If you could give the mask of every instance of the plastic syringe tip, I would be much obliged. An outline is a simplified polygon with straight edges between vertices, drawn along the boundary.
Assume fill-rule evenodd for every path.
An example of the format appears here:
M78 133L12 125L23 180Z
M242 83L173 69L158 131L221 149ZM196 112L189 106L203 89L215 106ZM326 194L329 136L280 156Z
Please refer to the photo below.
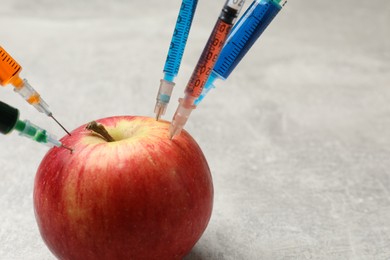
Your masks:
M205 97L211 89L215 88L215 86L214 84L217 79L223 79L218 73L213 70L211 74L206 82L200 95L194 102L195 105L198 105Z
M14 88L14 91L20 94L26 101L32 105L40 112L44 113L48 116L53 118L56 123L70 136L71 134L65 129L63 125L58 122L53 116L51 112L47 103L42 99L37 91L31 86L27 80L28 79L23 79L22 83L18 86Z
M45 131L46 137L46 142L45 144L51 147L53 146L60 147L61 147L68 150L72 153L73 153L74 149L70 148L71 147L66 146L61 142L54 136L50 134Z
M193 109L197 108L195 107L197 106L193 105L193 100L189 101L185 99L180 98L179 101L179 105L176 111L170 126L169 131L169 138L171 139L175 136L179 135L184 127Z
M167 104L162 102L157 101L156 104L154 112L156 113L156 120L158 121L163 114L164 116L167 106Z
M169 139L171 140L176 136L180 134L184 126L185 125L181 125L174 121L173 121L169 128Z
M61 123L59 123L59 121L54 117L52 113L49 114L49 116L63 129L70 137L71 135Z
M156 114L156 120L159 120L160 117L165 114L167 106L170 100L175 83L174 82L163 79L160 80L160 85L156 100L155 110L154 111Z

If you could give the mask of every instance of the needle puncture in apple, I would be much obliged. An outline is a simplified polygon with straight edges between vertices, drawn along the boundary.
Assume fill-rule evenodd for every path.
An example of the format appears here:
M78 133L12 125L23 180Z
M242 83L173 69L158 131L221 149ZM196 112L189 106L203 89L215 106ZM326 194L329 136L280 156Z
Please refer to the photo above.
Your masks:
M107 142L113 142L115 141L113 138L104 127L103 125L96 122L97 121L93 121L89 123L88 123L86 127L86 129L91 131L99 135L104 138Z
M70 151L71 154L73 154L74 148L68 147L62 144L61 147Z

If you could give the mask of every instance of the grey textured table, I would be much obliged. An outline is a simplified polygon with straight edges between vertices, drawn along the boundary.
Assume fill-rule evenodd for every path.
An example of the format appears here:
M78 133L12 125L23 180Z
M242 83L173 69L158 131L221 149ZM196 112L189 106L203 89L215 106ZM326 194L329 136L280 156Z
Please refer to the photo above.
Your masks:
M293 0L286 6L245 59L226 82L220 82L193 114L186 128L198 142L208 159L215 183L215 204L212 218L207 230L187 259L390 259L390 27L390 1L381 0L309 1ZM155 98L173 27L181 1L152 1L0 0L0 42L24 67L23 75L39 90L58 119L70 129L97 118L125 114L153 116ZM45 260L54 259L42 241L35 223L32 201L32 191L35 172L47 148L13 134L0 137L0 260ZM224 1L200 1L172 101L165 118L170 120L177 106L177 99L182 93ZM64 134L56 124L27 105L9 86L0 90L0 99L20 108L23 117L60 136Z

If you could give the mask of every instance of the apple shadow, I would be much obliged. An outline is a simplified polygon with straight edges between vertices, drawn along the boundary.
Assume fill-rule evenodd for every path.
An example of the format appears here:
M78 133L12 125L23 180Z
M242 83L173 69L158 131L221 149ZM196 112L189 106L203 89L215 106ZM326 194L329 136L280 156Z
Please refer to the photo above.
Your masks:
M201 251L200 253L200 249L194 248L190 253L183 258L183 260L206 260L207 258Z
M219 260L223 260L224 258L223 254L221 252L217 253L219 252L210 251L213 249L206 247L195 246L188 255L187 255L182 259L185 260L207 260L212 259Z

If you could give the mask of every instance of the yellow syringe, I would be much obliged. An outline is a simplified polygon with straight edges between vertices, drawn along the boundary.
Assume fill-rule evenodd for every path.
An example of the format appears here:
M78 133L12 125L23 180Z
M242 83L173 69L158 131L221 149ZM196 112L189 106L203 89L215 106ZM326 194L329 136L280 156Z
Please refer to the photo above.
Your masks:
M28 103L32 105L40 112L44 113L51 118L69 135L71 134L65 129L63 125L58 122L49 109L47 103L42 99L37 91L30 85L26 79L21 79L19 75L22 69L22 67L6 52L4 48L0 46L0 85L3 86L10 84L14 86L14 91L20 94Z

